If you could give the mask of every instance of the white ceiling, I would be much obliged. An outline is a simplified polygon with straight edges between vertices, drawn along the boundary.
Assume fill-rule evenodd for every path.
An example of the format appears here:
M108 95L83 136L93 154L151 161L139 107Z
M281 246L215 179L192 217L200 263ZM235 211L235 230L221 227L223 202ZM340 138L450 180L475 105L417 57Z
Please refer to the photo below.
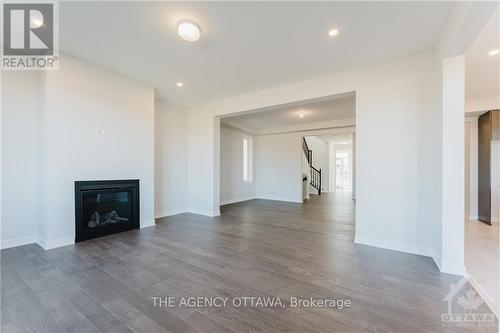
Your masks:
M60 1L60 47L62 52L117 71L155 87L159 96L173 103L187 106L323 75L358 66L433 48L436 44L452 6L452 2L223 2L84 2ZM195 44L181 40L176 33L176 24L181 18L197 21L202 30L202 39ZM335 39L328 36L328 31L335 26L341 31ZM176 87L177 80L185 83L183 88Z
M316 135L314 136L325 142L329 142L335 144L351 144L352 142L352 132L350 133L332 133L320 135Z
M288 127L309 124L314 124L327 121L346 119L355 119L355 96L353 92L352 94L337 95L327 100L301 103L287 106L281 106L235 116L221 118L222 124L237 124L244 127L254 128L260 130L281 127ZM302 113L303 118L299 117Z
M492 56L487 55L489 51L495 49L500 49L499 40L498 21L500 18L500 10L497 10L495 14L488 21L466 53L466 100L491 99L500 97L500 84L499 80L500 66L500 55Z

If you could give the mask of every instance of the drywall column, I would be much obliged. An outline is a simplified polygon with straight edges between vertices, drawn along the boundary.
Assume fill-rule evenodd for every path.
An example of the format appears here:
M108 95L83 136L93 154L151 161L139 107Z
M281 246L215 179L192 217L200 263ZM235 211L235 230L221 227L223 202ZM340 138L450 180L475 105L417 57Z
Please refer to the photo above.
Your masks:
M499 249L499 253L498 257L499 265L498 264L499 274L500 272L500 247ZM497 31L500 31L500 19L497 19L497 27L498 27ZM500 44L500 33L498 34L497 35L497 40L499 46ZM498 73L498 77L499 81L497 82L500 82L500 70ZM500 325L498 325L498 333L500 333ZM500 187L497 187L496 190L500 192ZM497 150L497 156L499 156L500 154L499 150L498 152ZM499 240L500 238L500 227L499 229ZM500 149L500 147L496 146L498 147L495 148ZM499 213L499 219L500 217L500 211ZM500 203L498 203L499 205L500 208ZM500 196L500 193L499 194Z
M468 117L466 122L469 122L469 128L470 144L468 148L470 156L469 173L467 176L470 182L469 203L469 214L468 218L471 220L478 220L478 117Z
M214 163L213 176L214 184L217 184L213 188L213 196L214 200L212 209L213 213L212 215L216 216L220 215L220 171L220 117L213 117L213 125L214 131L213 135L214 139L213 139L216 144L214 146Z
M465 57L463 55L443 59L442 68L442 252L441 271L453 274L464 275L465 271L464 266L464 211L465 207L464 200L464 123L465 93Z
M470 134L471 130L471 126L470 122L466 121L465 124L465 130L464 134L465 140L464 150L465 148L464 155L465 162L464 167L465 167L464 171L465 175L464 179L465 193L464 199L465 201L465 207L466 219L470 214L470 191L471 193L470 186L471 186L470 181L470 173L471 175L470 168L470 148L471 136Z
M186 111L182 108L176 106L160 99L155 99L155 157L155 217L162 217L186 212L188 208L187 201L187 191L186 180L188 179L187 164L187 144L188 136L187 132L188 120Z
M1 118L0 127L2 132L1 159L1 165L2 169L0 175L4 195L1 200L2 208L0 215L2 221L0 229L1 233L0 244L2 248L14 247L36 242L39 219L39 199L38 195L40 188L38 181L39 177L38 157L42 148L39 138L41 116L38 107L38 96L39 91L38 80L39 73L31 71L7 71L2 73L1 86Z
M356 198L356 168L357 170L356 163L356 132L352 133L352 199L355 200Z

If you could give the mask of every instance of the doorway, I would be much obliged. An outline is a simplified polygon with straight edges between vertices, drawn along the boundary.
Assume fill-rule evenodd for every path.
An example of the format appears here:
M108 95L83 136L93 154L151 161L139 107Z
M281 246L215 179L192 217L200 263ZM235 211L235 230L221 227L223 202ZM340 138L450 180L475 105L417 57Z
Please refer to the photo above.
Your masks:
M350 151L346 150L337 150L335 153L335 191L351 191L352 185L351 186L352 181L351 174L351 157Z
M465 126L465 218L465 236L464 257L466 272L468 279L492 311L498 315L500 307L499 262L499 229L498 225L499 199L500 192L497 187L500 182L500 141L481 138L485 136L485 127L481 127L479 119L484 118L489 113L477 112L466 117ZM487 216L481 211L482 207L488 207ZM486 126L486 132L489 132L490 126ZM481 191L488 193L480 196Z
M332 191L339 192L353 192L354 176L355 165L354 164L354 138L355 132L347 133L336 138L330 144L330 175Z

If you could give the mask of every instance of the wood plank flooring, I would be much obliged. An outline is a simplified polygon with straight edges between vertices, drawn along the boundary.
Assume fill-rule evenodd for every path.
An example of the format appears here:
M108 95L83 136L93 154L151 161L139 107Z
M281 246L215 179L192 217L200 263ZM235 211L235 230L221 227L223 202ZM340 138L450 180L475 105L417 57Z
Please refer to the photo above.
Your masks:
M261 200L254 200L222 207L222 215L214 219L189 213L160 219L155 227L127 232L48 251L33 244L1 251L1 332L295 332L496 332L495 328L468 328L442 327L441 314L448 310L443 300L449 290L449 285L458 281L458 277L440 273L430 258L353 244L354 232L354 205L348 195L321 195L301 204ZM237 307L229 305L225 307L180 308L154 307L152 297L175 297L176 302L189 296L224 297L279 297L286 307ZM340 310L324 308L296 308L289 306L290 297L350 299L351 307Z

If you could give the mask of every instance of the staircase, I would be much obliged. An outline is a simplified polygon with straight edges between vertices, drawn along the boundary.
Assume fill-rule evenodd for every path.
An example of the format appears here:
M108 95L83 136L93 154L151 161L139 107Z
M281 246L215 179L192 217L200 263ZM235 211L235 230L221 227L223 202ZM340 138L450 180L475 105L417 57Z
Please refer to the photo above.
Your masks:
M310 175L311 173L310 185L318 191L318 195L321 195L321 181L322 183L321 169L316 169L312 164L313 160L312 155L313 154L312 150L310 150L304 137L303 138L303 150L306 157L309 165L310 167Z

